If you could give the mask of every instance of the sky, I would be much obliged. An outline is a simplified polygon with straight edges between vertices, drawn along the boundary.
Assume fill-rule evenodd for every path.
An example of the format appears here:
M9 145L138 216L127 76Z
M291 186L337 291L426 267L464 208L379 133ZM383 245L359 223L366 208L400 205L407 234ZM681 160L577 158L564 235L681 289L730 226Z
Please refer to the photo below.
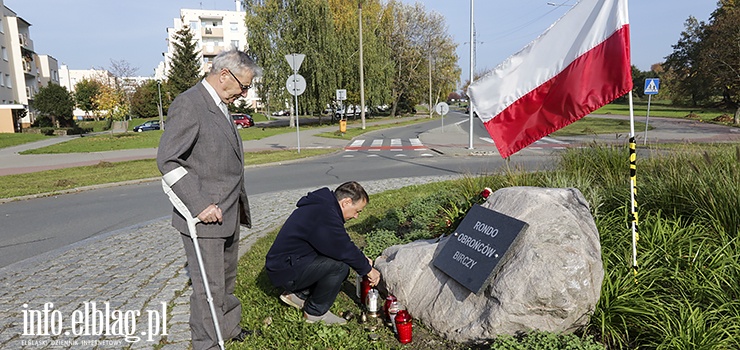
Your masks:
M152 76L166 49L166 28L171 27L181 8L216 10L236 10L234 0L30 0L0 0L22 18L31 24L30 34L36 53L50 55L72 69L111 68L111 60L128 62L139 76ZM475 71L491 69L534 39L565 13L574 0L474 0L476 59ZM632 64L645 72L652 64L661 62L669 55L684 29L684 22L690 15L706 22L717 5L717 0L630 0L629 7L632 53ZM458 63L462 70L461 83L469 78L470 64L470 0L424 0L419 2L425 5L426 9L443 15L450 34L457 45ZM413 4L417 0L401 0Z

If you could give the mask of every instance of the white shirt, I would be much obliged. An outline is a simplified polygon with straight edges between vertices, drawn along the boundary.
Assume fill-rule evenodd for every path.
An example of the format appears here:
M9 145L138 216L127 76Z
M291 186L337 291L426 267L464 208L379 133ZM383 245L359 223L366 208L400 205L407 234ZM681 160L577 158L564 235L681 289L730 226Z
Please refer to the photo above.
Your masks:
M220 98L218 94L214 88L204 79L203 78L202 83L213 99L215 103L221 110L228 120L231 121L231 117L227 106Z

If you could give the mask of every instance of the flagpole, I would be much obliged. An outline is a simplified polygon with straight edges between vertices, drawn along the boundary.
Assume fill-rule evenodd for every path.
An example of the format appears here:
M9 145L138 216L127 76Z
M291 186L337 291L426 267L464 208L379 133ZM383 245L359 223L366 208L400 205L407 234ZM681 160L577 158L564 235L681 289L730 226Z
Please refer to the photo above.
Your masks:
M473 149L473 110L469 91L470 85L472 85L474 78L474 44L474 0L470 0L470 70L468 92L468 99L469 121L469 149Z
M634 275L636 276L638 267L637 262L637 242L639 238L637 230L638 222L637 204L635 198L637 193L636 180L636 151L635 128L632 91L629 91L630 124L629 153L630 167L630 187L631 207L632 223L631 221L632 237L632 266Z

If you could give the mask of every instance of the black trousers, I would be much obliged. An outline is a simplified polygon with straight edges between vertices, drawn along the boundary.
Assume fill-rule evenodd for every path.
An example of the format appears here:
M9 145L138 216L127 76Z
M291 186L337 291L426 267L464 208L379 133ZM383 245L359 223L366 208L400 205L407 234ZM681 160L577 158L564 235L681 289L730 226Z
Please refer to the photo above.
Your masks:
M323 256L319 256L307 266L303 273L294 280L288 283L288 290L306 301L304 305L304 310L307 314L315 316L320 316L328 312L335 300L341 288L341 284L349 276L349 267L346 263Z

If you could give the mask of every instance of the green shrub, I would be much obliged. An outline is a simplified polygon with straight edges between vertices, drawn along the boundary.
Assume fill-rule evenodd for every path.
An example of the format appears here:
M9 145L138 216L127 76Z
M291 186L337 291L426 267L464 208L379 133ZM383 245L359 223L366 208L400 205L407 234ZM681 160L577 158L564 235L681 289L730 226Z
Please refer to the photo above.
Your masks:
M366 247L363 248L365 255L373 259L381 255L383 250L391 246L404 243L394 232L389 230L380 229L374 231L366 237Z

